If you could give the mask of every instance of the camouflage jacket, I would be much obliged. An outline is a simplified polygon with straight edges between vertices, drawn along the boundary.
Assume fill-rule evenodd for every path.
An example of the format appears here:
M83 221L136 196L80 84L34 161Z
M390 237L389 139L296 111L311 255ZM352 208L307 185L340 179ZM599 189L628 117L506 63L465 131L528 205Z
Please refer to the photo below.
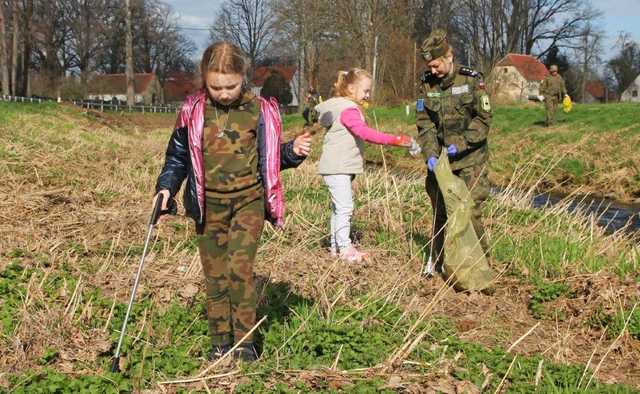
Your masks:
M567 93L565 83L562 77L559 74L555 76L549 74L543 81L540 88L540 93L547 98L554 97L560 99Z
M204 191L204 164L202 147L204 128L204 106L206 99L206 94L201 91L186 98L178 117L167 147L164 164L156 184L156 193L164 189L169 190L172 200L178 192L184 180L187 179L183 200L187 215L194 219L196 226L196 231L201 234L204 229L205 220ZM267 176L263 175L266 170L265 166L260 164L265 162L269 145L265 136L262 115L258 121L257 140L259 161L260 181L263 185ZM306 159L293 153L293 140L279 145L280 153L280 170L296 167Z
M260 104L251 93L247 92L242 96L237 105L223 106L210 101L205 110L204 127L203 153L205 176L205 188L207 196L218 198L231 198L260 193L260 187L258 170L257 139L258 119L260 115Z
M451 158L451 166L454 171L464 168L485 163L488 158L487 136L490 128L491 116L491 108L489 98L484 89L484 85L481 80L481 74L471 69L455 64L451 74L441 79L434 76L429 73L425 73L422 78L420 97L416 104L416 122L418 133L417 140L421 147L425 160L432 156L438 156L443 147L455 144L458 150L458 154Z

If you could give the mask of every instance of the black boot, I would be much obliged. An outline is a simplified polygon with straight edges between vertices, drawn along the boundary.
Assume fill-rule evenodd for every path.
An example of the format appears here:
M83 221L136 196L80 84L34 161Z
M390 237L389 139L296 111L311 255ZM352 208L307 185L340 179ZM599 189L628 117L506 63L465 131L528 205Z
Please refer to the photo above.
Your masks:
M212 349L210 353L208 355L208 360L211 361L215 361L221 358L230 350L231 350L232 346L231 344L226 344L224 345L212 345Z
M249 363L256 361L258 359L258 355L255 347L250 342L246 344L242 344L235 349L234 353L234 357L239 360Z

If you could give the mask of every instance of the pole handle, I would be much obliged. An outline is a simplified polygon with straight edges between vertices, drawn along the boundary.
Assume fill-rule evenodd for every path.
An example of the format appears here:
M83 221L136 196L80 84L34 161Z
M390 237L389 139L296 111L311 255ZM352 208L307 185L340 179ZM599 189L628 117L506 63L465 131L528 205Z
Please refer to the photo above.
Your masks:
M157 196L150 219L149 224L149 226L155 226L157 223L162 213L163 215L162 207L165 197L163 193L158 193Z
M120 361L120 357L118 356L119 357L115 357L112 359L111 372L116 373L120 372L119 361Z
M175 215L177 212L177 205L174 199L168 197L167 205L167 209L163 210L162 207L165 198L164 194L158 193L157 196L156 202L154 205L152 213L149 222L149 226L155 226L162 215L167 214Z

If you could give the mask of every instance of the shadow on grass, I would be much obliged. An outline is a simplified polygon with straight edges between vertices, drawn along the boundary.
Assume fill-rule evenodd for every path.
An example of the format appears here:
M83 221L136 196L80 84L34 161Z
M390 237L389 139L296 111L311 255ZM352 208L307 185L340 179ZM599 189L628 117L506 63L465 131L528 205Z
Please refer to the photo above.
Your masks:
M314 301L303 297L293 292L289 284L285 282L270 282L268 278L260 275L256 276L257 303L256 322L264 316L268 317L258 330L255 336L254 342L259 353L262 353L264 340L264 333L269 331L272 325L276 323L282 323L286 321L292 310L304 305L312 305Z

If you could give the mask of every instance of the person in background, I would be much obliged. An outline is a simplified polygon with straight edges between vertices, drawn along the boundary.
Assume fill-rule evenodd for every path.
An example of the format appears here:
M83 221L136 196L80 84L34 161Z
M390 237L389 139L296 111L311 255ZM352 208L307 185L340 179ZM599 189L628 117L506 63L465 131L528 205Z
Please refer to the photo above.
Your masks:
M549 126L553 125L555 121L555 114L559 104L563 99L563 98L568 96L564 80L559 74L557 65L552 65L548 68L550 73L543 81L540 88L540 92L545 103L546 113L546 125Z
M305 120L305 127L311 126L317 122L317 114L315 111L315 106L321 102L322 102L322 98L317 92L315 88L310 88L307 93L307 95L305 98L305 107L303 111L303 117Z

